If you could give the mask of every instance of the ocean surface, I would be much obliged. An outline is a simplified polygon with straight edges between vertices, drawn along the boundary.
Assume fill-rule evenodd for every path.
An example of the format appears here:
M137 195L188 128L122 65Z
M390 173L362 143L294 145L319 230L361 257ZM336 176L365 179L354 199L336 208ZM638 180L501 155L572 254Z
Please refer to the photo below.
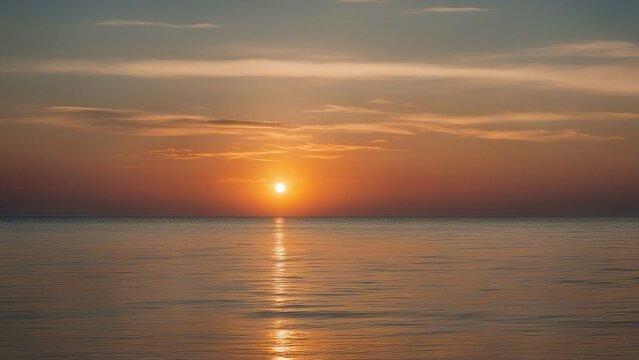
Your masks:
M467 219L369 218L266 218L246 219L204 218L73 218L65 219L0 219L0 358L5 359L318 359L639 359L639 221L635 218L492 218Z

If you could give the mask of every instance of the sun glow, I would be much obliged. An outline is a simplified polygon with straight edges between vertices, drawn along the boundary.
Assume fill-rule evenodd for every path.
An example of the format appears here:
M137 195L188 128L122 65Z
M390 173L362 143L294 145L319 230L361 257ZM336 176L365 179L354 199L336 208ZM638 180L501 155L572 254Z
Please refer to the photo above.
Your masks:
M286 190L286 186L284 183L280 182L279 182L274 185L274 187L275 191L279 194L283 194Z

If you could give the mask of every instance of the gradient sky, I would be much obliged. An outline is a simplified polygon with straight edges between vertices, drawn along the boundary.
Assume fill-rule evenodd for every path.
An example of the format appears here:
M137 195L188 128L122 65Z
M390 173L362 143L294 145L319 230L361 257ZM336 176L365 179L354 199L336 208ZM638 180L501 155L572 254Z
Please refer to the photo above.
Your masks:
M639 214L639 1L465 1L373 0L151 1L0 1L0 215L137 215L224 216L247 215L413 215L430 216L549 215L635 215ZM287 182L288 192L279 196L271 189L276 181Z

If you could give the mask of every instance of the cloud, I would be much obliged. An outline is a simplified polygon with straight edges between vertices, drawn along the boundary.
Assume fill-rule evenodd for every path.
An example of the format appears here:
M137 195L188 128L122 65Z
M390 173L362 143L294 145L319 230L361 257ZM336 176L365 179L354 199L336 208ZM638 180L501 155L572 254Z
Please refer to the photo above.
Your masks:
M383 148L378 146L362 145L357 145L305 143L303 144L286 146L276 145L269 145L270 149L262 150L240 151L206 152L200 152L189 149L165 148L167 149L152 149L147 151L148 154L167 158L175 160L191 160L207 158L215 158L238 159L261 161L278 161L273 156L285 154L290 154L304 157L324 159L333 159L342 157L344 152L368 150L369 151L387 151L393 149Z
M635 113L622 112L618 113L610 112L563 112L557 113L535 112L522 112L518 113L502 113L483 115L468 115L464 116L423 113L395 113L394 118L398 120L417 121L460 125L479 124L520 123L536 123L551 122L572 121L597 120L607 121L614 120L628 120L635 121L639 120L639 114Z
M221 55L227 57L244 58L248 57L253 58L285 59L295 57L298 59L321 60L343 60L353 58L353 55L330 50L322 49L312 46L303 47L298 44L293 44L285 45L240 42L217 45L211 48L206 47L200 52L206 55Z
M273 184L282 180L279 178L251 178L231 177L223 178L216 181L217 183L230 184L243 184L247 183L262 184ZM298 183L303 182L303 180L295 178L287 178L286 183Z
M424 8L416 10L409 12L412 14L439 13L458 13L479 12L491 10L490 9L474 7L427 7L429 8Z
M544 122L597 120L630 120L639 121L639 113L625 112L511 112L480 115L456 115L429 113L413 113L377 110L369 108L326 104L320 109L306 110L310 112L318 113L357 114L386 115L395 120L418 121L453 124L478 124L501 123Z
M329 160L341 158L344 156L340 155L331 155L313 154L307 154L303 157L318 159L327 160Z
M364 128L356 126L361 124L335 124L312 127L316 131L355 131L360 130L365 132L410 135L425 132L433 132L466 137L496 140L509 140L542 142L566 140L574 140L597 141L625 139L620 136L602 136L590 134L572 128L555 130L540 129L512 130L498 129L505 124L526 124L530 126L543 127L543 123L554 122L578 122L586 120L607 121L639 121L639 114L633 113L592 112L588 113L580 112L549 113L539 112L504 113L481 115L457 115L421 113L381 112L385 120L367 123ZM331 113L337 114L341 113L350 114L355 108L360 113L365 113L366 108L362 108L332 105L328 107ZM483 129L479 126L489 124L497 128Z
M210 23L203 23L185 24L181 25L162 22L153 22L134 20L123 20L114 19L90 24L97 26L109 26L113 27L120 26L136 26L159 27L177 29L208 29L221 27L221 25Z
M464 137L477 138L495 140L510 140L519 141L542 142L565 140L584 140L595 141L618 140L625 138L616 136L601 136L593 135L581 132L575 129L549 130L490 130L464 127L460 128L455 127L424 123L418 126L422 131L436 132Z
M618 140L621 136L601 136L585 133L572 128L556 130L556 123L550 131L544 124L550 122L559 123L589 121L639 121L639 113L590 112L528 112L475 115L459 115L381 111L359 107L327 105L318 111L327 116L346 114L375 115L374 119L364 119L348 121L294 124L246 120L221 119L207 116L148 112L137 110L65 106L49 107L40 112L35 112L16 119L3 121L43 124L72 128L86 131L137 136L180 136L218 134L239 136L243 139L263 142L267 140L305 143L286 146L272 145L267 151L229 152L198 152L187 149L171 149L152 152L156 155L183 160L211 157L273 161L272 156L295 151L303 156L324 158L337 157L341 152L361 150L392 150L369 144L382 143L384 139L374 140L367 145L319 144L310 141L314 138L325 134L338 133L382 134L408 136L426 132L444 133L458 136L500 140L545 141L568 140ZM532 129L520 130L499 129L517 124L522 125ZM490 125L491 129L481 129L485 125Z
M259 161L277 161L272 159L267 156L282 154L286 152L283 150L247 151L208 152L197 152L191 149L184 149L168 148L166 149L156 149L148 150L147 153L151 155L155 155L176 160L192 160L197 159L217 157L229 159L241 159Z
M281 148L286 149L294 149L312 152L340 152L360 150L390 150L390 149L378 147L379 146L355 145L331 144L323 144L307 143L302 145L292 146L284 147L286 146L281 146Z
M383 105L388 105L393 104L396 102L383 98L379 97L370 100L369 103Z
M304 129L316 132L352 132L390 134L409 136L427 132L440 133L470 138L479 138L489 140L511 140L520 141L543 142L566 140L600 141L625 139L625 137L617 136L602 136L585 133L576 129L545 130L543 129L521 130L484 129L467 125L462 125L432 122L418 120L414 121L392 121L370 124L349 124L321 125L305 126Z
M635 43L627 41L603 40L596 40L592 41L564 43L547 46L526 49L503 53L478 55L472 58L476 60L521 60L538 61L542 59L547 62L551 61L572 60L579 59L583 61L590 60L589 62L609 60L609 63L621 63L626 65L629 69L634 66L636 68L636 62L630 63L624 60L634 61L639 60L639 45Z
M327 105L323 105L321 109L315 109L307 110L307 112L316 113L342 113L359 114L376 115L387 114L387 112L379 110L360 107L344 106L328 104Z
M243 151L231 151L209 152L175 148L153 149L147 151L148 155L158 156L174 160L192 160L210 158L222 158L231 160L280 161L284 155L327 160L335 159L343 157L345 153L357 151L394 151L395 149L375 145L320 143L307 142L302 144L290 145L267 145L265 149L259 149ZM468 138L474 138L488 140L503 140L537 142L541 143L555 141L599 141L618 140L624 138L617 136L602 136L585 133L575 129L545 130L541 129L527 130L506 130L484 129L454 124L442 124L420 121L414 121L410 123L395 124L395 126L411 128L414 134L426 132L438 133ZM232 183L257 182L261 183L271 181L267 179L251 179L230 178L221 180L217 182ZM378 139L367 142L371 144L386 144L387 140Z
M325 78L363 80L383 80L398 79L413 80L446 79L481 82L520 83L528 83L589 92L625 94L639 94L639 73L634 65L526 65L508 66L501 64L485 67L466 67L425 63L379 62L330 62L253 59L209 61L203 60L149 60L111 61L61 60L40 60L5 63L0 66L0 72L13 73L71 74L97 76L123 76L143 78L230 77Z
M307 124L301 125L291 131L300 131L314 133L349 133L372 134L377 133L381 134L404 135L414 135L416 132L392 121L384 122L370 122L351 122L350 123L342 122L334 124Z
M588 42L581 42L561 44L550 46L530 49L520 52L521 55L534 56L572 56L581 57L604 58L639 58L639 45L631 42L623 41L590 41Z
M343 3L381 3L386 1L384 0L338 0L338 2Z
M333 159L341 157L343 156L339 153L364 150L369 151L389 151L394 149L385 148L377 146L363 145L326 144L307 143L305 144L290 146L279 146L279 148L287 150L297 150L303 152L302 156L307 157L325 159Z
M217 118L195 115L156 113L136 110L65 106L46 107L43 112L29 116L24 121L35 123L41 123L74 128L88 131L147 136L177 136L210 134L214 133L229 134L234 134L250 132L265 132L277 130L285 126L281 123L258 121Z
M216 182L221 183L227 183L231 184L240 183L269 183L276 182L276 180L274 179L263 178L253 179L235 177L231 177L229 178L225 178L217 180Z
M156 155L168 158L179 160L189 160L203 158L192 150L190 149L184 149L168 148L166 149L148 150L147 153L152 155Z

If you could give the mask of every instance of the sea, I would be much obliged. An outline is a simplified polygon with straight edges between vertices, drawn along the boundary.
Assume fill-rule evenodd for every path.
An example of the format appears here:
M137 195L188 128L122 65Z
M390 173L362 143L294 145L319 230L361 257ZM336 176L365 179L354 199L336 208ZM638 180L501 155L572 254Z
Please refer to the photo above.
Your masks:
M283 360L338 359L639 359L639 220L635 218L0 218L0 359L258 359Z

